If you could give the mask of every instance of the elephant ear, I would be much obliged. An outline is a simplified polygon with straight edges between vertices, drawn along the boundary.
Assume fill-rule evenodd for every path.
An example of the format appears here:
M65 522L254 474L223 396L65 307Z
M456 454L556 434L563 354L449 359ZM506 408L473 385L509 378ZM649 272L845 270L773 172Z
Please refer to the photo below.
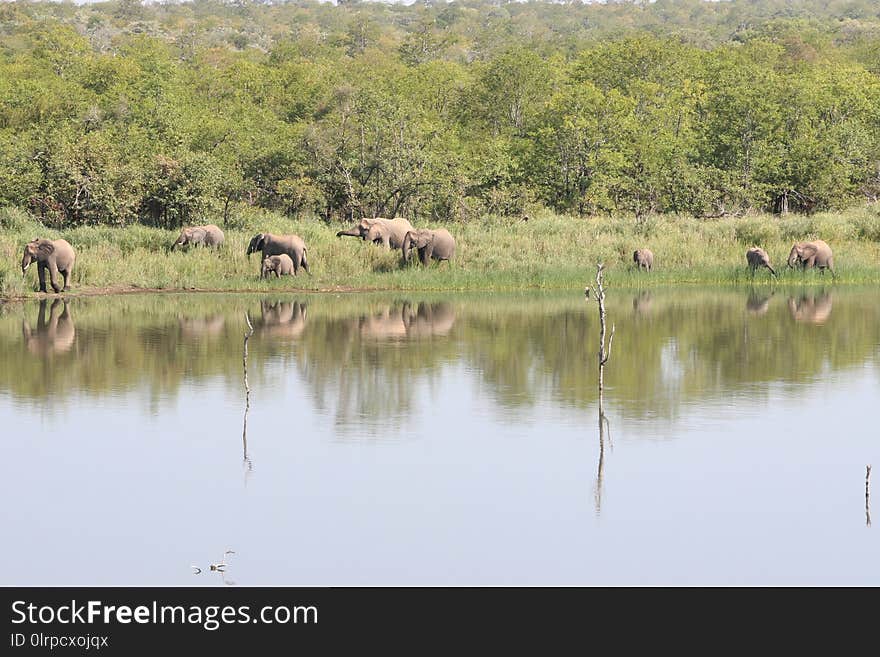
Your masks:
M257 251L262 249L262 245L264 240L265 235L261 233L256 235L251 239L247 248L246 255L249 255Z
M44 257L50 256L55 250L55 246L51 241L47 240L39 240L36 246L36 250L38 254Z
M801 245L801 258L807 259L815 256L818 250L815 244L811 243L805 243Z

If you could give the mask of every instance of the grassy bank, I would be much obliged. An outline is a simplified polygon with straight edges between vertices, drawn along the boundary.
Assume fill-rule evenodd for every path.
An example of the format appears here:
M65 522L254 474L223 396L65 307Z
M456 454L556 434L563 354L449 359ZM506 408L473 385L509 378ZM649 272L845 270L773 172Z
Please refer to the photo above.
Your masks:
M785 260L794 240L822 238L833 247L839 284L880 282L880 206L868 206L844 212L788 217L758 216L704 220L676 217L652 217L638 223L632 218L578 218L539 213L526 220L490 217L479 223L448 226L458 240L457 255L452 263L400 266L400 254L351 238L335 238L339 226L308 220L292 220L272 214L259 215L226 232L226 242L220 253L198 248L190 252L171 252L167 249L179 233L140 226L122 228L84 227L60 231L47 229L21 212L0 208L0 295L7 298L32 295L37 288L36 266L23 279L19 270L23 243L37 236L66 238L78 251L72 294L114 289L297 290L360 289L449 290L581 289L594 275L596 261L607 263L609 283L617 285L710 284L750 284L752 280L745 265L745 250L754 243L766 248L783 281L828 284L830 278L811 271L804 274L786 269ZM244 256L249 237L259 231L300 234L307 242L312 274L260 281L258 256ZM634 271L632 250L645 245L655 252L655 272L647 276ZM755 279L755 284L769 284L769 274L762 270Z

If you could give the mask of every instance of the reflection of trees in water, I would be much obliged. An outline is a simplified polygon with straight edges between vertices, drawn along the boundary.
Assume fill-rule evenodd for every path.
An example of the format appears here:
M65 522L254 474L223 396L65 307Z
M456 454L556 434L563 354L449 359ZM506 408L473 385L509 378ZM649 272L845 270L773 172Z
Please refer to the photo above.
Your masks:
M298 370L312 399L343 423L383 420L413 411L414 389L421 382L435 382L447 365L463 363L497 402L508 408L525 408L542 400L587 409L596 402L595 317L577 293L567 297L533 296L379 300L376 295L308 296L308 300L256 301L246 296L168 295L72 300L66 312L64 302L31 302L4 307L0 320L0 389L19 397L37 399L79 391L95 394L147 386L155 398L175 393L183 381L219 377L240 390L243 316L249 310L256 331L249 344L251 388L270 386L267 376L277 376L277 365ZM654 291L650 295L650 322L632 310L641 297L619 294L608 300L608 311L617 324L614 365L607 373L606 401L622 414L675 417L681 402L709 400L727 395L731 388L767 381L807 381L827 369L839 369L873 359L880 334L880 305L871 294L834 290L834 312L829 315L831 294L820 290L783 292L761 302L760 319L748 312L751 292ZM803 321L793 321L788 298L799 301ZM72 346L64 347L72 332L74 314L77 326ZM809 322L826 313L821 330Z

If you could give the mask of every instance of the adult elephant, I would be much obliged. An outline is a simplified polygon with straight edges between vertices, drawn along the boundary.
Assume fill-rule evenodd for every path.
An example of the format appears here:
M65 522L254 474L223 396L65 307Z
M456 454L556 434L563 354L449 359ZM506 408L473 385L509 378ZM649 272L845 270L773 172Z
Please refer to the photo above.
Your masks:
M634 251L633 260L636 264L640 272L643 269L648 272L653 271L654 255L650 249L645 248L641 248Z
M348 236L359 237L363 240L383 244L386 248L396 249L401 248L406 234L414 228L407 219L401 217L390 219L380 217L360 219L362 220L350 229L337 232L336 237Z
M219 247L225 242L225 236L222 230L217 226L213 224L199 226L192 226L183 228L180 235L171 248L195 246L215 247Z
M766 251L759 247L753 247L747 250L746 255L748 266L753 276L759 267L766 267L774 277L777 277L776 273L771 264L769 256Z
M271 256L286 254L291 258L293 265L293 272L295 276L301 268L310 273L307 258L307 247L303 239L299 236L294 234L278 235L267 233L261 233L256 235L251 239L246 251L247 257L258 251L262 252L261 262Z
M432 258L439 261L450 260L455 255L456 245L454 238L446 229L420 229L407 232L402 245L402 259L404 263L409 260L412 248L417 248L422 265L428 265Z
M833 252L828 244L821 240L816 240L809 242L799 242L794 244L790 252L788 259L788 267L792 268L799 266L802 270L817 267L823 272L827 267L835 277Z
M75 250L68 242L62 239L53 240L36 238L25 245L21 267L23 276L33 262L37 262L40 292L47 292L45 277L48 268L52 288L57 293L63 290L68 290L70 278L76 258ZM56 281L59 271L63 277L63 288L59 287Z

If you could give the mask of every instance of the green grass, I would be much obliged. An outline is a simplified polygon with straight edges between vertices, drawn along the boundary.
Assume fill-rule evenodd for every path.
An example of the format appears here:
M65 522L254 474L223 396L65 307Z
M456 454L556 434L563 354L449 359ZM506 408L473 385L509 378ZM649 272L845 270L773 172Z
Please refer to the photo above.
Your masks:
M562 217L547 213L534 213L528 222L510 218L487 217L478 223L448 225L458 242L454 262L401 266L399 251L392 252L354 238L335 238L339 226L311 220L291 220L272 213L253 213L241 228L226 230L226 242L219 253L201 248L179 253L167 250L179 233L141 226L123 228L83 227L59 231L47 229L19 210L0 208L0 295L5 298L32 295L38 287L35 266L24 279L19 269L23 244L36 236L66 238L79 254L72 281L73 293L112 288L239 290L315 290L338 289L457 290L581 289L594 278L596 262L606 263L608 283L622 286L684 284L752 284L745 262L745 250L754 244L766 248L782 280L802 284L828 284L830 277L813 270L804 274L786 268L785 261L794 240L822 238L834 248L838 284L880 282L880 207L871 205L843 212L779 218L766 215L711 220L658 216L637 223L630 217ZM244 256L249 237L259 231L300 234L308 244L311 274L260 281L258 255ZM655 271L649 275L635 271L631 258L634 249L645 245L655 253ZM770 284L769 273L760 270L753 283Z

